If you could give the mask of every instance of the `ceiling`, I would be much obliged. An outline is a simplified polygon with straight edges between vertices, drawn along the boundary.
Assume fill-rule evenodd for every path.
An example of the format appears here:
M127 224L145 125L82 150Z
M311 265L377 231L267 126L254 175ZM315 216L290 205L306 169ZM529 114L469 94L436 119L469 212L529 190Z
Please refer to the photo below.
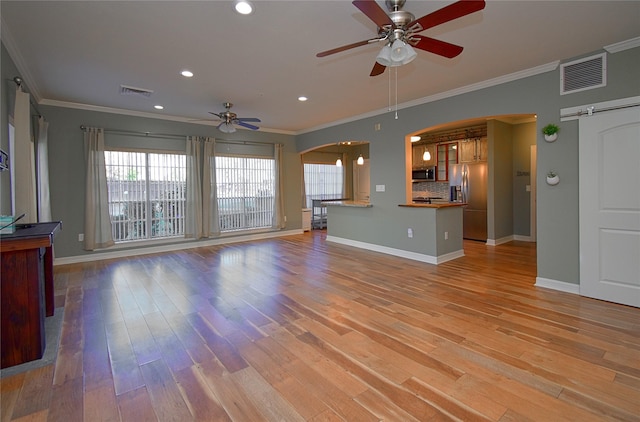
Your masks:
M183 121L214 118L208 112L224 112L223 102L230 101L238 117L259 117L261 129L295 134L387 110L391 99L394 104L397 69L397 103L411 103L452 90L599 50L604 46L640 37L640 1L488 1L484 10L422 32L422 34L465 47L461 55L449 60L420 50L414 62L375 77L368 76L381 45L371 44L319 59L317 52L376 37L376 25L348 1L282 1L254 0L255 12L247 17L235 13L232 1L1 1L2 38L30 92L39 103L107 110L124 110L129 113ZM403 9L419 17L446 6L453 1L407 1ZM120 85L154 90L149 98L120 94ZM196 75L188 80L179 74L185 67ZM156 103L165 106L163 111L153 110ZM297 100L302 94L310 99L304 103Z

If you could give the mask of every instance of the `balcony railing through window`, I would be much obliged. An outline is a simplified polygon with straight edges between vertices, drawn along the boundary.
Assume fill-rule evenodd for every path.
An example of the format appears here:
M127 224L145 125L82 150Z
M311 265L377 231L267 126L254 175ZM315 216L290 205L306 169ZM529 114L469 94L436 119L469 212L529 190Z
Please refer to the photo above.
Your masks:
M109 207L112 223L112 234L116 242L183 236L184 230L186 179L186 163L185 156L180 154L164 154L118 151L105 151L107 175Z

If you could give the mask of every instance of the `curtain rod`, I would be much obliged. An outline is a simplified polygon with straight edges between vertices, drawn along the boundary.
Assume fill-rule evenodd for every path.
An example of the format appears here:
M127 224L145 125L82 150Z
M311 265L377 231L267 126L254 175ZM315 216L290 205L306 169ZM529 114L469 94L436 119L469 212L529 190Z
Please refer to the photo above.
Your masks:
M35 111L37 113L38 117L43 117L39 110L37 106L38 105L34 103L31 98L31 94L29 97L29 101L30 105ZM18 87L22 87L23 81L21 77L17 76L13 77L13 81Z
M102 129L106 133L120 134L147 137L177 139L186 140L187 135L160 133L136 131L113 129ZM231 140L214 138L217 143L241 144L246 145L275 145L273 143L253 141ZM84 124L80 126L81 131L86 131L87 128ZM204 136L196 136L200 139L207 138Z

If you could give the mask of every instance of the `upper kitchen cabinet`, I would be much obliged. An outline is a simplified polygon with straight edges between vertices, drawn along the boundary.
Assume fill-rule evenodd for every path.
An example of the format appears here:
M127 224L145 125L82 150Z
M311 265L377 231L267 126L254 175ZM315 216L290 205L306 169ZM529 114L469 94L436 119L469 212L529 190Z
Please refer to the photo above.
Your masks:
M418 145L414 145L412 148L412 165L413 169L420 169L437 165L437 155L436 148L435 144L422 144ZM425 158L425 152L429 153L426 161Z
M459 163L480 162L486 162L488 154L488 143L486 137L479 138L462 140L459 144Z
M439 144L437 148L438 153L437 172L437 181L448 181L449 167L452 165L458 163L458 143L456 142L451 143Z

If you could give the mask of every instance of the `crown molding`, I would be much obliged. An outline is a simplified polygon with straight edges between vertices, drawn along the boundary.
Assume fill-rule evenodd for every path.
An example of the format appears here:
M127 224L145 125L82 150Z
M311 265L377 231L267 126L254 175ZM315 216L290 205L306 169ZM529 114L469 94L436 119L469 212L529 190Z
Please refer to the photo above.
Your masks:
M403 103L397 105L398 110L425 104L494 86L521 79L556 70L561 61L555 61L550 63L531 68L494 78L484 81L440 93ZM296 135L313 132L322 129L356 121L366 118L373 117L390 112L385 108L362 114L305 130L296 132Z
M611 54L630 49L640 47L640 37L636 37L631 39L612 44L603 47L607 52Z
M201 121L195 121L189 118L177 116L130 110L71 102L46 99L42 99L39 103L41 105L58 107L92 111L138 117L150 118L162 120L210 126L217 126L217 122L205 120ZM273 133L287 135L294 135L294 132L265 128L261 127L258 131L260 132ZM239 130L251 130L240 127Z

